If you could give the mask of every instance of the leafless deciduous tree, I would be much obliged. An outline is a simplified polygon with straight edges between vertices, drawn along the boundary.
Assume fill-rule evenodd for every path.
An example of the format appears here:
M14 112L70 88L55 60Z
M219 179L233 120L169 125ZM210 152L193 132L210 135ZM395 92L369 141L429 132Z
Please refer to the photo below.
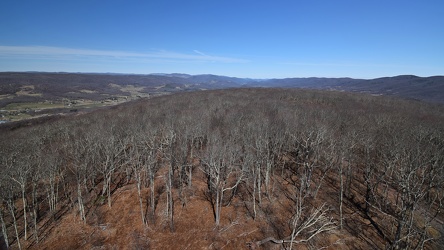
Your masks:
M78 133L76 139L71 140L68 144L68 152L69 152L67 157L69 161L68 168L74 175L76 184L75 185L76 201L81 221L86 222L85 195L88 191L88 180L92 178L92 174L91 174L94 170L93 166L95 154L93 146L93 138L87 133Z
M7 190L7 180L4 179L4 171L0 170L0 220L3 240L6 248L9 248L9 240L7 228L5 220L5 217L8 209L6 203L7 205L7 195L8 197ZM4 167L3 166L3 164L0 164L0 166Z
M212 203L216 227L220 225L221 215L221 210L224 204L225 192L232 191L237 188L237 187L244 177L240 163L238 159L238 149L232 146L229 141L222 141L222 138L216 135L212 135L208 143L207 153L201 158L203 165L203 170L207 178L208 194L211 203Z
M27 149L21 147L24 145L14 145L15 147L19 147L6 161L6 166L8 175L11 181L19 187L21 195L23 212L23 221L24 235L24 239L27 240L28 217L28 213L27 209L28 205L26 192L32 168L31 164L30 155L22 151ZM14 200L8 200L8 205L12 214L14 210ZM14 197L12 195L11 199Z
M15 205L15 199L16 193L19 193L13 182L8 178L9 179L3 179L3 188L5 197L3 199L5 200L7 208L12 219L12 223L14 230L16 242L19 249L22 249L21 245L19 227L17 219L17 213Z

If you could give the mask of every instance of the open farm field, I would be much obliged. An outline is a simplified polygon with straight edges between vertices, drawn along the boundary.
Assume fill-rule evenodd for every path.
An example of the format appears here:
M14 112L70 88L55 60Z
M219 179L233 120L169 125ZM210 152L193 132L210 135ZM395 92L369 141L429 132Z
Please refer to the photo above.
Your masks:
M152 96L167 94L170 92L164 90L162 86L148 90L146 86L132 85L125 82L113 83L117 79L105 75L97 80L97 76L84 74L56 74L34 73L0 73L0 120L4 122L13 121L18 121L50 115L68 114L72 112L92 110L96 108L106 107L116 105L122 103Z

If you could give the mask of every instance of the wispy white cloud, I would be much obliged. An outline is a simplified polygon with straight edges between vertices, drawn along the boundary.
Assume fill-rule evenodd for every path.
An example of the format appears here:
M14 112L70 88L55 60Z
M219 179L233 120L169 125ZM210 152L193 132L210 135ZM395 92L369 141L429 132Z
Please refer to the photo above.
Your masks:
M357 62L351 63L318 63L298 62L284 62L282 63L278 63L282 65L299 66L303 66L324 67L393 67L409 67L409 65L393 64L377 64Z
M105 60L143 60L147 62L151 61L162 62L174 62L178 63L183 62L214 63L244 63L249 61L243 59L219 56L214 56L205 54L197 50L192 51L195 53L183 53L164 50L156 50L146 53L124 51L104 50L79 49L73 48L42 46L0 46L0 57L36 58L44 58L51 59L55 57L69 59L75 57L86 57L90 59Z
M202 52L198 50L192 50L197 54L198 54L202 56L208 56Z

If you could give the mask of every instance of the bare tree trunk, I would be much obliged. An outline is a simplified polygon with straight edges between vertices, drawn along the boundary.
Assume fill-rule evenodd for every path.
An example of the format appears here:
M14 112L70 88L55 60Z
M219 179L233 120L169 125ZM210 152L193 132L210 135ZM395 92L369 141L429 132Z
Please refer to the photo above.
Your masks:
M140 171L139 173L136 172L135 174L137 183L137 187L139 202L140 209L141 213L141 217L143 225L147 225L146 220L144 212L142 196L141 191L141 187L142 183L141 182L142 180Z
M21 185L23 207L24 223L24 239L27 240L27 211L26 206L27 208L27 203L25 193L25 185Z
M395 234L392 246L392 249L400 249L401 247L399 246L402 232L405 224L405 221L403 219L399 219L397 223L396 229L396 233Z
M167 213L171 232L174 232L174 201L172 191L173 186L172 185L172 180L173 176L172 169L173 168L171 165L170 167L167 178Z
M188 176L189 178L188 183L188 187L191 188L192 186L192 176L193 166L192 162L188 165L189 171L189 176Z
M81 185L80 180L78 180L77 187L77 197L79 209L80 217L83 222L86 222L86 219L84 205L82 193L81 189Z
M343 197L344 189L343 172L343 163L342 161L338 164L340 165L339 168L340 186L340 190L339 205L340 221L339 219L340 229L344 228L343 227Z
M151 219L153 222L154 225L155 221L155 186L154 175L154 171L151 166L149 169L150 188L151 195L150 196L151 216L152 217Z
M107 154L105 157L106 159L103 166L102 167L102 172L104 180L102 181L104 182L102 190L102 196L106 195L107 199L108 206L110 209L112 204L111 201L111 187L112 175L114 171L114 160L112 155L110 155L114 152L106 152ZM111 147L114 145L106 145L106 147ZM113 150L111 149L104 149L107 150Z
M253 172L253 189L252 196L253 208L253 212L254 216L253 219L256 220L257 213L256 210L256 181L257 177L255 172L255 167L252 168Z
M258 203L260 204L262 203L261 194L262 185L261 180L262 179L261 174L261 168L260 164L256 164L257 170L256 168L256 173L257 189L257 193Z
M191 188L192 186L192 175L193 167L194 149L194 143L195 143L194 139L195 138L191 139L191 145L188 147L190 148L189 153L189 158L191 162L190 162L188 166L189 170L189 174L188 187Z
M33 216L34 232L34 237L37 244L39 242L38 231L38 224L37 226L38 220L38 210L37 197L37 193L36 186L37 184L35 180L33 180L32 187L32 197L33 213L32 211Z
M80 185L78 185L77 189L77 193L78 197L79 207L80 217L82 221L86 222L85 211L85 205L83 204L82 191Z
M112 172L111 172L108 177L106 182L107 188L107 195L108 205L110 209L112 205L111 200L111 184Z
M269 197L270 183L270 177L271 167L271 163L268 162L268 158L267 160L265 172L265 181L264 179L265 190L266 196Z
M21 250L20 237L18 230L17 222L16 218L14 205L12 200L8 199L7 203L12 217L13 219L13 224L16 236L16 239L18 247Z
M9 243L7 231L5 222L3 218L3 213L1 207L0 210L0 219L2 231L2 233L6 246L7 249L9 249Z
M88 190L87 184L88 180L87 169L87 164L79 162L78 161L77 165L71 166L71 171L75 174L76 178L77 194L77 204L80 217L81 221L85 223L86 223L86 218L85 207L82 190L83 186L84 190Z
M56 209L57 200L56 183L56 178L53 173L51 173L49 179L49 186L47 189L47 194L48 202L51 213L55 213L54 212Z
M215 223L216 227L218 227L220 223L221 205L221 200L220 202L221 196L220 191L218 188L216 191L215 209Z
M165 177L165 182L167 194L166 215L169 222L170 231L174 233L174 209L173 188L173 183L174 173L176 166L176 156L175 152L177 144L175 130L170 129L167 133L163 139L165 141L163 142L166 147L164 152L168 160L168 171Z

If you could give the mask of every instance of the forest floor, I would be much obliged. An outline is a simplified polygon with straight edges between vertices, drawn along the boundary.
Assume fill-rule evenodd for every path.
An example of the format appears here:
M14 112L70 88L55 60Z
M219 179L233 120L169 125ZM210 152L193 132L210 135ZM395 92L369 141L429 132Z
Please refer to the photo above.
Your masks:
M116 189L112 196L112 207L110 208L105 200L102 204L97 204L89 208L86 223L81 222L76 208L71 209L64 214L46 234L42 243L32 245L37 249L250 249L253 243L271 237L278 239L280 234L288 234L288 216L291 205L279 189L290 187L287 182L279 177L275 178L275 194L282 194L269 199L264 197L262 204L258 205L256 218L254 220L250 203L238 197L222 209L221 224L215 227L213 209L205 194L206 184L203 180L204 176L197 171L192 188L186 188L184 192L186 198L181 200L175 193L174 220L174 231L170 231L169 222L165 214L166 204L166 192L158 192L155 221L148 216L148 225L142 225L136 185L131 183ZM345 207L344 212L344 230L337 229L321 235L316 241L327 249L365 249L368 244L363 242L378 239L369 222L362 218L358 211ZM269 242L261 245L259 249L282 249L282 245ZM319 198L327 202L333 202L337 198L325 191ZM147 198L143 206L148 210L149 189L145 188L142 195ZM296 249L310 249L310 245L299 244ZM370 245L383 247L382 242L374 242ZM162 182L163 175L157 175L157 182ZM366 235L352 233L356 230L360 232L367 231Z

